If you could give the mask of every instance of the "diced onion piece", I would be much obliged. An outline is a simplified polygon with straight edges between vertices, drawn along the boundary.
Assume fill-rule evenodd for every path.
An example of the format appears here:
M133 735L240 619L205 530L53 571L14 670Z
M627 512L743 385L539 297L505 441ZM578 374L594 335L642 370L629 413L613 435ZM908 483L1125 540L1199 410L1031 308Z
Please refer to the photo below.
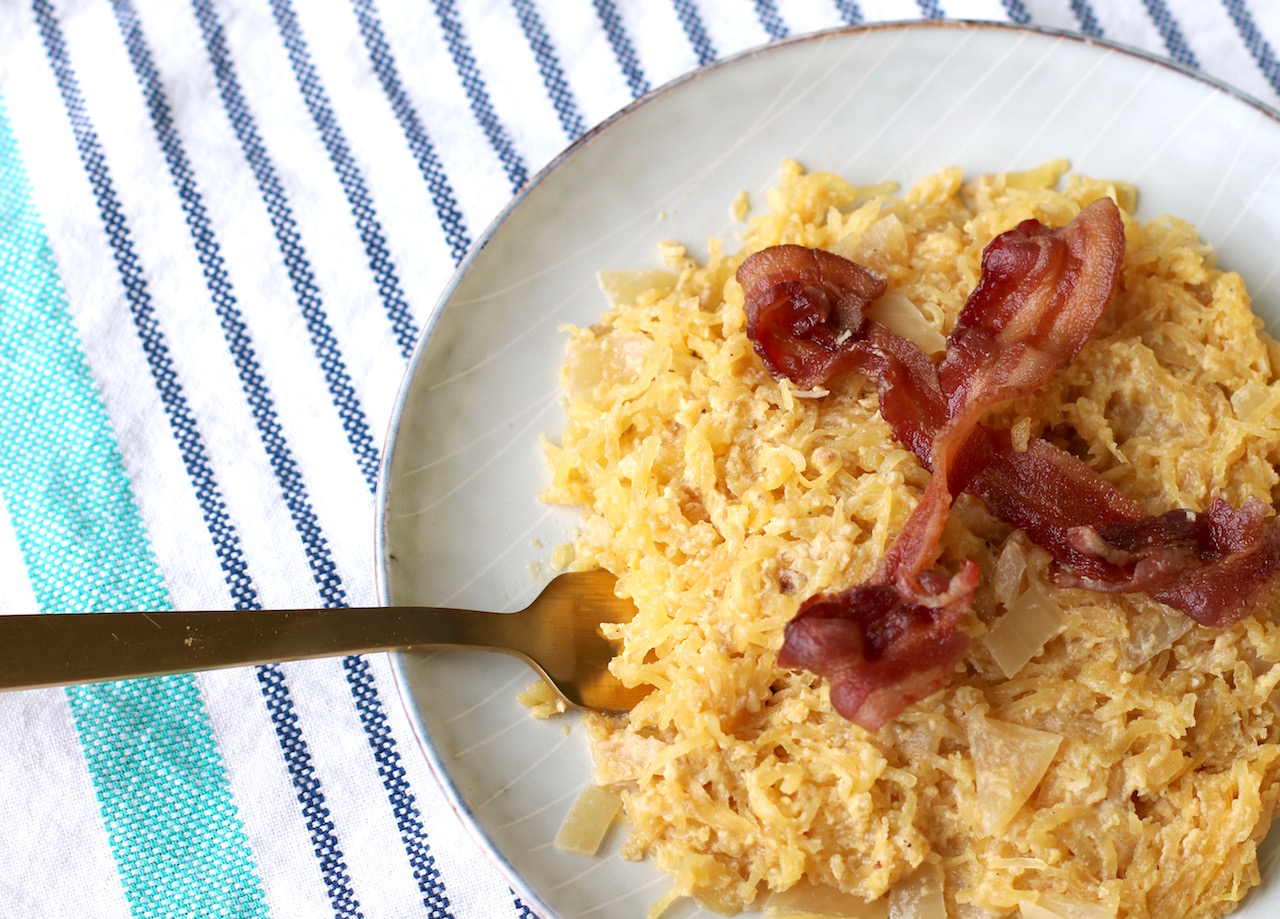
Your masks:
M659 919L674 904L682 898L677 886L673 884L664 895L652 904L646 912L646 919Z
M1054 187L1071 166L1066 158L1057 158L1025 171L1004 173L1006 187L1023 190L1030 190Z
M1005 827L1036 789L1057 752L1062 740L1060 735L986 717L975 713L969 720L969 741L975 769L978 802L983 830L989 834L997 833Z
M571 398L579 400L590 400L596 387L604 380L604 352L601 346L594 344L570 348L563 373L565 386Z
M1007 611L992 627L982 640L1006 679L1015 676L1027 662L1037 655L1048 641L1059 633L1065 625L1066 615L1038 581L1032 580L1025 591L1007 607Z
M1019 903L1019 911L1020 919L1065 919L1060 914L1037 903L1027 900L1021 900Z
M948 919L943 890L943 878L940 866L925 862L911 876L895 885L889 896L889 919Z
M890 213L882 216L871 223L859 236L855 249L855 261L883 274L886 268L891 264L902 264L909 256L909 245L903 223L897 215Z
M673 272L662 269L642 269L638 270L606 270L598 272L597 278L600 288L614 308L634 304L643 293L656 288L673 289L677 281L677 277Z
M652 347L652 339L640 332L611 330L592 341L579 343L569 349L564 373L566 387L572 399L591 401L595 400L597 387L602 383L613 385L627 385L637 380Z
M1272 413L1280 402L1280 389L1250 381L1244 384L1229 396L1233 411L1237 419L1248 422L1264 417Z
M554 845L564 851L584 855L595 855L621 807L621 798L616 791L589 784L582 792L571 807L554 840Z
M517 701L530 709L530 715L536 719L545 719L567 710L567 703L549 684L542 680L538 680L528 685L524 691L517 695Z
M765 919L889 919L888 901L884 898L869 902L855 895L844 892L830 886L813 884L807 881L802 881L785 891L771 893L765 905L764 914Z
M871 303L866 312L867 317L879 322L891 331L915 343L928 355L945 350L946 340L940 331L928 322L914 303L900 291L891 291Z
M1121 649L1121 666L1128 670L1135 669L1169 648L1192 627L1193 621L1184 614L1142 594L1134 594L1129 598L1135 610L1128 620L1128 639Z
M1105 904L1099 903L1085 903L1055 894L1046 893L1040 896L1039 905L1064 919L1116 919L1118 911L1118 897L1113 894L1111 901Z
M1027 553L1025 545L1019 539L1011 537L1005 543L997 560L991 581L997 600L1006 607L1022 592L1027 570Z

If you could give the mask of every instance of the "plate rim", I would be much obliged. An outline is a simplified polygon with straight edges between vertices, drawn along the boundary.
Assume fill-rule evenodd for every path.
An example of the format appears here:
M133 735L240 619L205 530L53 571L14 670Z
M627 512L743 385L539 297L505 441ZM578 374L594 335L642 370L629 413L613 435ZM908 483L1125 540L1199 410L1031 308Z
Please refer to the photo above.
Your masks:
M411 385L439 322L478 257L511 216L533 192L600 136L655 100L722 69L795 46L872 32L945 30L1035 35L1067 40L1141 60L1207 86L1251 108L1280 125L1280 110L1233 84L1172 59L1123 42L1066 29L1038 24L970 19L902 19L847 25L801 33L753 46L681 74L629 102L583 133L547 162L497 213L457 265L426 318L396 392L384 441L375 492L375 583L379 605L390 605L390 571L387 541L387 503L391 465ZM486 834L442 761L411 690L408 669L411 660L421 659L425 652L389 652L394 688L410 724L416 742L452 810L479 849L498 870L522 903L544 919L561 919L562 914L545 901Z

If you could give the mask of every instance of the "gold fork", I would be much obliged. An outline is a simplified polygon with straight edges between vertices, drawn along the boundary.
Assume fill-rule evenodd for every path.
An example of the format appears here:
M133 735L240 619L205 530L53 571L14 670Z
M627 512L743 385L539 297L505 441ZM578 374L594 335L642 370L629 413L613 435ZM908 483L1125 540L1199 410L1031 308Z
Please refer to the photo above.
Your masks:
M606 667L620 646L602 635L601 622L626 622L636 613L633 603L614 595L615 578L606 571L564 573L550 582L534 602L522 612L506 614L430 607L389 607L217 612L189 611L0 616L0 689L22 689L95 682L371 652L449 647L463 647L505 652L524 659L571 705L604 711L627 711L648 692L649 686L625 687Z

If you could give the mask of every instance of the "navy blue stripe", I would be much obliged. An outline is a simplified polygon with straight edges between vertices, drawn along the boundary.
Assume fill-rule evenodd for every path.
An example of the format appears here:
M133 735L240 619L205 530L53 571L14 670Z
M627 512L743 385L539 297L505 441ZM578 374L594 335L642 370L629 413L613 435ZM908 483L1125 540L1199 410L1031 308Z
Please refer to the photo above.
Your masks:
M526 165L508 136L490 101L485 84L458 17L452 0L435 0L434 6L456 69L474 115L503 166L514 191L518 191L527 183L528 175Z
M235 306L236 299L186 153L174 127L171 111L134 8L127 0L114 0L114 9L130 60L146 100L150 117L179 197L213 303L238 370L242 384L279 479L298 480L296 468L286 448L275 413L245 329ZM336 917L361 917L359 905L319 783L315 778L309 749L299 729L291 696L277 666L255 668L289 773L297 790L311 842L319 857L322 878ZM261 608L255 590L248 583L236 601L237 609ZM111 184L104 165L103 182ZM119 230L128 233L122 218Z
M851 0L835 0L836 7L844 22L848 24L859 24L863 22L863 16L857 4Z
M448 900L443 882L431 856L426 832L407 781L396 743L388 728L384 709L368 666L362 658L353 656L343 659L343 666L362 724L378 765L378 771L388 795L411 868L432 917L447 917ZM207 0L193 0L202 33L216 73L224 101L233 117L247 118L247 111L236 80L221 24ZM333 582L320 585L327 605L340 606L347 602L340 583L335 577ZM303 540L310 557L316 543ZM312 786L309 781L299 792L309 792ZM315 536L324 539L317 528ZM228 101L239 103L233 107Z
M707 33L696 6L692 0L672 0L673 6L684 32L697 56L700 65L705 65L715 60L718 55Z
M516 909L517 919L539 919L538 915L535 913L517 896L514 900L514 905Z
M1199 63L1187 44L1175 18L1162 0L1143 0L1144 5L1161 36L1171 57L1176 61L1188 67L1199 68Z
M84 107L76 75L70 64L58 24L46 0L35 0L33 6L83 164L91 186L141 343L193 487L237 610L260 607L244 559L240 538L229 519L203 444L175 371L148 292L146 280L96 132ZM325 865L325 881L338 916L359 915L346 908L356 903L333 834L333 824L327 822L319 787L312 785L307 791L311 814L319 815L320 821L307 819L313 840L321 840L335 861ZM310 767L310 754L297 738L289 755L289 768ZM292 716L292 701L285 696L283 713L276 704L272 713L278 732L281 718ZM129 36L127 19L133 12L116 6L116 13L125 15L121 25Z
M318 130L347 199L381 298L403 357L410 357L419 332L407 304L378 219L372 197L368 190L362 173L355 161L322 82L313 65L294 12L288 0L271 0L270 5L287 52L301 95Z
M1280 65L1273 50L1256 25L1252 16L1243 0L1223 0L1224 5L1247 48L1270 85L1275 92L1280 93Z
M351 884L349 873L309 750L298 724L296 709L282 670L275 664L257 666L256 675L307 826L309 836L335 916L341 919L362 919L363 915Z
M411 866L430 919L450 919L449 902L443 880L431 854L426 832L411 789L372 674L366 659L352 655L342 661L360 719L390 802L395 820Z
M638 97L648 92L650 88L622 22L620 14L612 0L593 0L593 5L613 51L626 79L633 97Z
M271 223L276 241L331 398L353 454L371 492L375 490L380 459L379 452L324 309L321 294L307 257L293 212L273 163L260 136L253 116L246 103L226 47L225 37L207 0L194 0L193 4L225 110L246 160L254 175Z
M1006 12L1011 21L1019 24L1026 24L1030 23L1031 19L1030 15L1021 1L1022 0L1001 0Z
M565 77L555 49L531 0L512 0L512 4L530 47L534 52L547 94L551 100L565 134L572 139L584 134L586 126L575 99Z
M785 38L789 34L789 30L782 18L773 0L755 0L756 13L758 18L771 40Z
M944 18L944 14L937 1L938 0L917 0L917 4L925 18L932 20L940 19Z
M1090 4L1085 0L1071 0L1071 7L1083 33L1092 37L1103 37L1103 31Z
M428 188L455 264L461 261L471 245L471 238L454 191L436 154L435 149L403 87L397 67L372 0L352 0L360 31L371 62Z
M234 602L239 606L254 597L240 539L230 520L195 419L179 381L149 293L148 286L106 164L98 136L87 115L76 76L69 63L62 34L48 0L33 0L33 8L73 133L81 162L87 175L146 359L219 561Z
M288 446L276 409L242 316L217 241L186 153L173 125L171 113L135 14L127 0L116 0L115 9L133 66L146 96L152 124L162 148L187 223L211 299L269 461L295 526L303 541L314 578L327 602L333 602L342 590L336 568L308 496L301 472Z

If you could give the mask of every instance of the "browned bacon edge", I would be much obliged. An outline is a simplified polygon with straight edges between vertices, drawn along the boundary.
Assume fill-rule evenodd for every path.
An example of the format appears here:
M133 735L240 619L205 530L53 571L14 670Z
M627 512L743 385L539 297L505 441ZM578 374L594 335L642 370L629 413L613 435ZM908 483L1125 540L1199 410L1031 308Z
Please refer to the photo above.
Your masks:
M970 606L979 578L976 564L967 560L952 577L932 568L954 496L964 489L979 497L996 516L1021 529L1057 560L1060 584L1110 592L1143 591L1206 624L1226 626L1262 605L1280 580L1280 529L1256 500L1237 510L1215 498L1203 514L1182 509L1153 517L1079 459L1041 439L1033 439L1025 451L1015 451L1007 433L983 426L979 419L994 404L1038 389L1070 363L1085 344L1118 284L1124 249L1124 223L1113 201L1094 201L1064 228L1050 229L1031 219L994 239L984 252L981 279L961 313L938 368L917 346L865 317L866 306L886 289L883 282L864 268L833 254L797 246L777 246L749 256L737 271L746 296L747 331L769 371L809 388L826 382L843 370L857 370L878 381L881 412L899 438L933 473L928 488L868 583L805 600L787 629L778 664L808 669L829 679L835 710L872 731L907 707L950 683L969 642L957 626Z

